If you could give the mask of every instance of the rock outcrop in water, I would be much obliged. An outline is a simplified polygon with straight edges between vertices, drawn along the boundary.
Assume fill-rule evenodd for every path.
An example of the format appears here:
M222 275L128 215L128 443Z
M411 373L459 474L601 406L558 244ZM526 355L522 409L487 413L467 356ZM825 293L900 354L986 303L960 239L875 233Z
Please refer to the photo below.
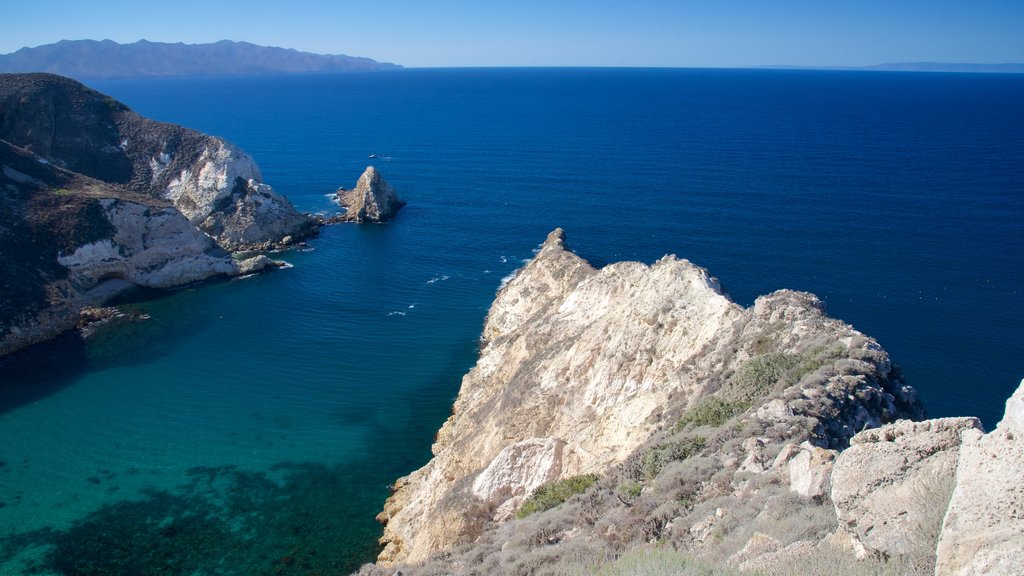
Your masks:
M262 182L252 158L223 140L180 127L144 119L118 102L69 79L45 74L0 74L0 235L2 300L0 304L0 355L54 336L74 326L78 310L100 304L129 287L169 288L217 276L246 273L278 265L264 256L247 259L234 259L231 252L272 248L289 235L294 239L316 232L315 224Z
M338 203L347 208L346 212L337 220L361 223L371 222L376 223L384 222L393 218L406 203L400 199L395 191L382 177L375 167L369 166L360 177L355 188L351 190L341 189L337 191Z
M706 270L669 255L650 266L628 261L597 269L568 250L561 229L550 234L535 258L499 291L486 320L478 363L465 377L451 416L438 432L430 463L398 481L379 518L385 525L378 565L364 565L363 574L588 573L632 551L670 550L679 566L695 557L722 569L776 573L1018 574L1024 562L1021 475L1024 471L1024 384L1007 405L1007 416L994 433L984 435L976 418L921 420L925 412L877 342L827 315L811 294L783 290L760 298L748 309L733 303ZM640 570L634 565L612 574Z

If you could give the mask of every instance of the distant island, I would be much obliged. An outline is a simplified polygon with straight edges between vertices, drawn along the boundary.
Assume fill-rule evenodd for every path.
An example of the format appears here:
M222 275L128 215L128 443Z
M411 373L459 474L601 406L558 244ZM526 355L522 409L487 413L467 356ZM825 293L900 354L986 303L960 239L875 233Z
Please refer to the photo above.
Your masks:
M324 55L283 48L262 46L250 43L226 40L205 44L163 43L143 40L130 44L122 44L109 40L63 40L53 44L23 48L13 53L0 55L0 72L47 72L84 80L119 78L149 77L325 73L398 69L403 67L392 63L379 62L369 58L343 55Z
M934 62L899 62L857 67L829 66L809 66L777 65L761 66L757 68L782 69L848 70L873 71L897 71L930 72L986 73L1024 73L1024 63L956 63Z

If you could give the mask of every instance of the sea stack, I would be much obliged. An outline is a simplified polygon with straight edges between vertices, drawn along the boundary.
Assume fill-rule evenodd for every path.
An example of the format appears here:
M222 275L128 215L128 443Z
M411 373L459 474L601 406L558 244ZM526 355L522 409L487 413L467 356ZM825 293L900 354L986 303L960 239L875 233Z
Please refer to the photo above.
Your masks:
M347 208L347 212L339 220L361 223L368 222L380 223L392 219L406 203L399 199L396 192L383 178L374 166L368 166L359 179L356 186L353 190L346 190L342 189L338 191L338 203Z

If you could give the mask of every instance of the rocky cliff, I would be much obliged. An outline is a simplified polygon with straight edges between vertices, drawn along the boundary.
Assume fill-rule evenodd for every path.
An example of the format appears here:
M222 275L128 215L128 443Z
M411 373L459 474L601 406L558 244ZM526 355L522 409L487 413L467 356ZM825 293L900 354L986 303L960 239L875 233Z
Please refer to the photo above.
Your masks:
M536 488L583 475L598 474L637 484L635 497L670 463L701 455L717 480L704 486L699 477L689 499L720 497L744 488L753 475L815 466L814 450L844 448L859 430L923 414L912 389L904 384L879 344L848 326L824 315L822 303L809 294L783 290L761 298L745 309L731 301L707 270L669 255L650 266L627 261L596 269L567 249L561 229L548 236L536 257L499 292L485 322L479 361L464 379L451 416L438 433L431 462L398 482L380 517L385 523L383 562L423 562L435 554L476 541L513 516ZM711 436L690 431L720 420L737 419L736 429ZM820 497L827 488L807 475L798 480L806 497ZM662 519L658 537L671 521L671 515ZM677 506L676 515L686 517L687 506Z
M1021 475L1024 471L1024 384L1007 404L1006 418L988 435L975 417L923 420L924 410L878 343L825 313L822 304L811 294L783 290L757 299L750 309L733 303L706 270L669 255L650 266L627 261L597 269L568 250L561 229L548 236L534 259L499 291L485 322L478 364L465 376L451 416L437 434L432 460L397 483L379 518L385 525L379 564L363 566L362 574L574 574L579 573L782 574L1019 574L1024 566Z
M228 250L266 248L288 235L297 237L311 232L313 225L309 218L297 212L289 202L264 183L253 158L224 140L175 125L156 122L139 116L122 104L75 81L51 74L4 74L0 76L0 139L32 152L55 166L118 186L145 197L168 200L194 224Z
M336 193L338 203L348 210L337 219L341 221L347 221L360 223L369 222L379 223L392 219L406 203L399 198L396 192L373 166L369 166L359 178L354 189L350 190L339 189Z
M264 256L245 259L232 258L232 251L274 247L290 235L295 238L315 232L315 225L262 182L252 158L223 140L180 127L146 120L112 99L65 78L44 74L0 75L0 251L3 255L0 267L0 355L52 337L72 327L83 307L98 305L131 286L167 288L218 276L245 273L276 265Z

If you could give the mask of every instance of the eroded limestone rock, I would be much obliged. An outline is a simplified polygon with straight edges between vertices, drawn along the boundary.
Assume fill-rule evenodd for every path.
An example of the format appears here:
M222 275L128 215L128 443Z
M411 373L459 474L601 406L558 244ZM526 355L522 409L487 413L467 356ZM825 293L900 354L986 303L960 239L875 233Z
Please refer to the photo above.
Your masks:
M831 486L830 478L837 453L836 451L813 446L809 442L805 442L800 445L800 450L789 460L788 467L790 482L790 490L804 497L820 499L829 494Z
M962 434L963 442L956 467L956 484L945 515L937 548L936 574L940 576L965 576L970 575L1007 576L1024 574L1024 380L1007 402L1004 417L992 432L985 434L978 428L966 428Z
M532 485L553 479L555 467L533 465L545 458L529 456L521 478L507 468L528 453L547 454L549 449L525 440L550 437L564 440L559 478L601 472L623 461L666 425L665 408L693 409L727 381L739 387L730 393L761 402L777 382L786 388L787 410L752 411L766 416L765 429L795 442L812 439L815 446L843 447L862 426L900 415L919 415L912 390L892 375L888 356L875 342L843 323L825 316L821 302L811 294L783 290L760 298L747 310L732 302L707 270L669 255L654 263L620 262L596 269L568 249L562 229L550 233L535 257L500 290L488 314L477 364L464 378L451 416L438 432L431 462L398 482L379 519L385 523L381 563L419 562L458 543L475 540L494 517L507 517L512 510L493 511L511 501L509 485ZM712 457L733 458L742 475L768 473L775 457L764 437L735 446L736 454L716 454ZM825 484L808 482L807 493L821 493ZM791 380L772 375L778 364ZM691 527L702 537L710 525Z
M494 519L500 521L509 519L528 496L541 485L559 478L563 467L565 441L557 438L533 438L506 446L473 482L471 489L472 494L483 501L487 506L497 508Z
M961 445L961 432L980 431L980 422L975 418L960 417L928 420L920 422L902 421L862 432L852 438L850 447L838 455L831 477L832 487L831 494L840 524L863 548L866 553L876 552L883 555L912 554L933 550L938 525L953 487L952 482Z

